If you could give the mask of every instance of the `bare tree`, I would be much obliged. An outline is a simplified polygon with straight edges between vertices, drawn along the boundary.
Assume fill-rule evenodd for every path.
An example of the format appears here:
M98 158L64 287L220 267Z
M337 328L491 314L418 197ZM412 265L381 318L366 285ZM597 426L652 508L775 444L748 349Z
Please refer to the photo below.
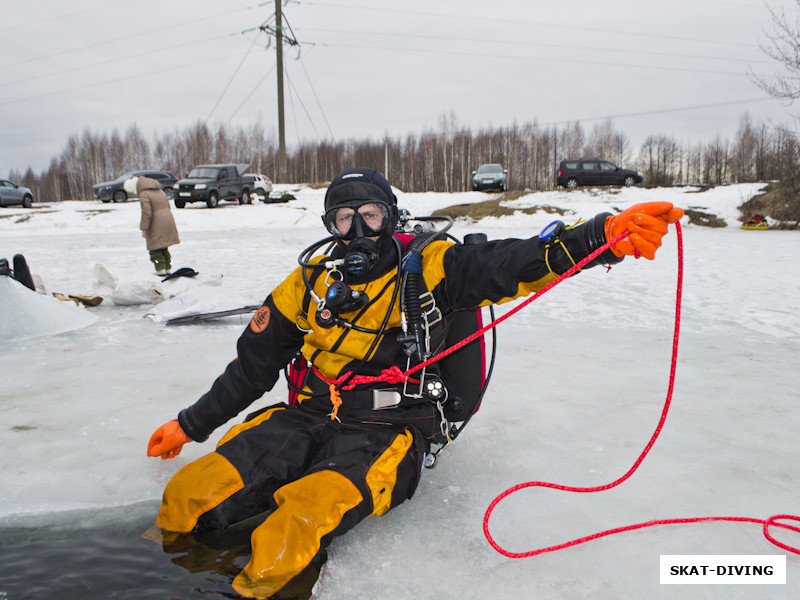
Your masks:
M589 157L600 157L620 164L625 162L628 142L627 137L622 133L617 131L611 119L607 120L594 126L590 134L583 147L583 155Z
M767 40L759 40L759 45L765 54L779 63L784 72L776 73L772 80L759 76L751 68L750 77L757 85L771 96L791 102L800 98L800 0L793 0L797 13L792 17L787 15L784 8L765 5L772 18L772 29L767 34Z

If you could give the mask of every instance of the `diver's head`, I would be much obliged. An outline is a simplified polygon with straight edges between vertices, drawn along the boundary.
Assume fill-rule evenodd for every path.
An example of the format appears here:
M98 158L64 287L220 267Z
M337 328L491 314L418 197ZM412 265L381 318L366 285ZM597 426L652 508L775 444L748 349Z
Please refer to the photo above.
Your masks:
M323 222L345 255L345 272L357 278L367 276L383 257L387 256L392 246L391 237L398 220L397 200L388 182L380 172L370 168L352 168L344 171L335 177L326 191Z
M327 189L325 197L325 210L323 221L327 229L337 240L347 245L352 240L363 238L387 239L391 236L398 219L397 200L388 182L380 172L369 168L353 168L344 171L335 177Z

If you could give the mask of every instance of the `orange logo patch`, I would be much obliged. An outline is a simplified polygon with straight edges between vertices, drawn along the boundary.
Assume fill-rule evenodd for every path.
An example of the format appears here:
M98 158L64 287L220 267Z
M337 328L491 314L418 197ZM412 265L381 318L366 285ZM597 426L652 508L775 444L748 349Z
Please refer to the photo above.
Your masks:
M266 306L261 306L251 319L250 326L251 330L255 333L262 333L267 327L270 320L270 309Z

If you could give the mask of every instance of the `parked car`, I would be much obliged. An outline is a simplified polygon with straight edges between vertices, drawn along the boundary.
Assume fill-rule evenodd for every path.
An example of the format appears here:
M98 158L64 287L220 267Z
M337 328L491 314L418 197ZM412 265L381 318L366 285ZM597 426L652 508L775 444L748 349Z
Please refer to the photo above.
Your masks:
M195 166L186 177L178 181L175 185L174 201L176 208L184 208L186 204L200 201L205 202L208 208L215 208L221 200L237 201L241 204L250 204L252 200L250 193L251 186L253 182L252 178L242 174L249 168L250 164L210 164Z
M8 180L0 180L0 206L21 205L26 208L31 208L33 201L33 193L29 188L16 184Z
M143 176L158 180L168 197L172 197L173 188L178 179L174 174L166 171L148 171L144 170L124 173L112 181L95 184L92 188L92 193L95 199L100 200L105 203L112 202L123 202L128 199L128 195L122 186L126 180L136 176L140 177Z
M579 186L596 185L618 185L631 186L643 182L643 176L637 171L622 168L606 160L595 158L563 159L559 165L557 180L558 185L572 190Z
M472 172L473 177L472 182L472 191L478 191L492 189L503 191L507 190L507 171L499 164L484 164L479 166L477 170Z
M249 177L252 178L252 182L251 192L262 197L263 201L266 201L269 195L273 190L273 184L271 180L263 174L245 173L245 177Z

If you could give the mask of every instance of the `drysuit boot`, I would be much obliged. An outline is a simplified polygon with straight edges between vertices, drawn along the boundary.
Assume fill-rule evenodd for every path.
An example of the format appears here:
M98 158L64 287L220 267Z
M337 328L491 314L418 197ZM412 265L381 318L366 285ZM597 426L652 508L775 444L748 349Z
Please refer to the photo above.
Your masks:
M14 277L17 281L31 290L35 292L35 286L28 266L26 260L23 255L18 254L13 257Z

